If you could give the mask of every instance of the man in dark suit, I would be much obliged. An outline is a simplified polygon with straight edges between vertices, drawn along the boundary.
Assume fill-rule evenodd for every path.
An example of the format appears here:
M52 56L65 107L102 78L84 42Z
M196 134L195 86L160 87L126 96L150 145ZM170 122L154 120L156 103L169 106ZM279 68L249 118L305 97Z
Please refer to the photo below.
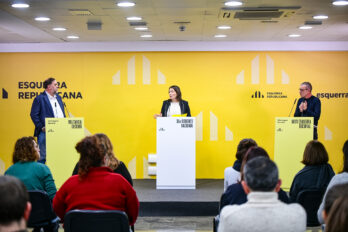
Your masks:
M45 91L35 98L33 102L30 115L32 120L35 125L35 129L34 134L37 138L40 151L40 158L38 162L45 163L46 161L46 143L45 118L65 118L64 107L61 97L58 94L58 82L53 78L51 77L44 81L43 86L45 89Z
M313 117L314 119L314 124L313 139L316 140L318 139L318 135L317 130L318 123L321 113L321 103L320 99L312 95L312 87L311 83L307 82L303 82L300 86L299 90L301 98L298 101L296 109L294 116L297 117Z

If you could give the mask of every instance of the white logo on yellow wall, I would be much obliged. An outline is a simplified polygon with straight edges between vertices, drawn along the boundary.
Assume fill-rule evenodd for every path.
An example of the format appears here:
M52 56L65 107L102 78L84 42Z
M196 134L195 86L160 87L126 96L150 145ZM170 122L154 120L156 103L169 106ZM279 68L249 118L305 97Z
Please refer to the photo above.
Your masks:
M210 141L217 141L218 139L218 117L212 112L209 113L210 119L210 125L209 129L210 129L209 137ZM196 140L199 141L203 141L203 112L200 112L196 117ZM225 141L232 141L233 139L233 133L226 125L225 127Z
M128 60L127 75L127 84L132 85L136 84L135 60L135 56L134 56ZM151 63L149 59L148 59L144 56L142 56L143 66L143 85L147 85L151 84ZM115 85L120 85L121 81L121 71L119 70L113 75L112 80L112 84ZM166 78L163 73L159 70L157 70L157 83L160 84L165 84L166 82Z
M251 62L251 84L260 84L260 55L257 55ZM272 58L270 56L266 55L266 83L269 84L273 84L275 83L274 62ZM281 83L284 84L288 84L290 83L290 79L287 73L283 70L281 70ZM243 84L245 83L244 70L243 70L237 75L236 82L238 84Z

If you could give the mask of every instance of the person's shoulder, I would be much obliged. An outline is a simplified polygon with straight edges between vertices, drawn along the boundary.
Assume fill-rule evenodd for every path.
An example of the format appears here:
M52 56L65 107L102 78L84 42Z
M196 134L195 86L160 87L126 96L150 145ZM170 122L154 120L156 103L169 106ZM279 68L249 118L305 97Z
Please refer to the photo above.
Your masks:
M343 172L338 174L337 174L334 176L333 177L331 180L332 183L347 183L348 181L348 172Z
M241 205L226 205L226 206L222 208L220 215L220 219L222 219L226 217L230 216L235 213L241 209Z
M306 213L304 209L301 205L297 203L293 203L289 204L282 203L283 206L289 214L291 213L298 216L299 217L303 217L307 214Z
M109 174L109 181L112 183L114 183L114 186L123 186L125 188L129 188L127 187L131 186L127 180L122 175L118 173L113 172Z
M46 95L45 91L42 92L34 98L39 99L40 99L44 98L47 94Z
M32 162L31 166L34 168L40 169L41 171L46 173L50 173L50 171L49 167L45 164L38 162Z
M317 96L312 95L313 101L318 102L320 102L320 98L316 97Z
M17 165L15 165L19 162L16 163L12 165L5 171L4 175L11 175L11 174L13 171L14 170L17 168Z
M119 161L118 167L122 168L126 166L125 165L122 161Z
M74 175L70 177L63 183L64 184L60 187L63 188L68 188L72 186L75 186L80 182L79 175Z
M239 193L241 191L245 192L244 191L242 185L240 183L236 183L231 185L226 189L226 190L224 194L232 194Z
M224 172L225 174L230 173L231 173L233 169L230 165L229 167L225 168Z
M188 104L188 101L184 100L180 100L185 104Z

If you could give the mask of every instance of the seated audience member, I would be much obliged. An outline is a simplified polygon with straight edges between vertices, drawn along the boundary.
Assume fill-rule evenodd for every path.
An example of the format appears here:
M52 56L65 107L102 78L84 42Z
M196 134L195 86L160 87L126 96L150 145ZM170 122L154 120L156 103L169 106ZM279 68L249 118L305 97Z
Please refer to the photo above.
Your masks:
M13 155L13 165L9 167L5 173L5 175L9 175L14 176L21 180L24 184L28 190L41 190L46 192L51 200L53 200L57 190L51 173L49 168L44 164L36 162L40 157L40 150L34 138L32 137L24 137L17 140L14 150Z
M237 147L236 157L236 161L234 163L232 167L227 167L224 171L224 191L226 191L227 187L240 181L240 170L243 159L245 154L248 150L250 147L257 146L256 142L252 139L244 139L239 142L239 143Z
M97 136L100 140L102 144L106 147L108 156L110 161L108 167L113 170L114 173L117 173L121 175L133 186L133 183L132 178L127 168L123 162L118 160L115 156L113 151L113 147L111 142L109 138L105 134L101 133L98 133L94 135ZM79 166L79 162L78 162L75 167L73 171L73 175L77 175L78 174Z
M227 188L227 189L222 195L220 201L220 211L224 206L229 205L233 205L235 204L239 205L243 204L248 201L247 200L247 195L243 189L241 182L238 183L234 184L233 184ZM268 154L263 148L259 147L251 147L245 155L242 163L241 170L241 180L243 180L244 179L242 171L244 166L246 162L256 157L264 157L269 158ZM285 203L289 203L289 199L286 193L280 187L279 189L278 194L279 200Z
M53 201L53 207L58 216L63 220L64 216L68 211L76 209L97 210L118 210L123 211L127 214L130 225L133 225L137 219L139 207L139 202L134 190L127 180L120 175L112 172L112 170L108 167L110 160L107 153L107 149L103 144L101 140L98 136L94 135L86 137L79 142L75 148L80 153L79 168L78 174L71 177L64 183L57 193Z
M325 199L328 192L332 187L339 184L343 184L348 183L348 140L344 143L343 150L343 168L342 172L334 176L331 180L327 188L321 204L318 210L318 219L321 224L324 224L324 221L322 217L322 213L324 206Z
M348 231L348 193L348 183L344 184L334 185L327 193L324 204L324 208L322 212L322 216L326 224L326 228L325 231L332 232L344 232Z
M330 181L335 174L331 166L328 162L328 154L323 144L316 140L311 140L306 146L304 151L302 163L306 166L296 174L292 183L290 190L290 198L291 202L296 202L297 197L300 192L304 190L320 190L325 191Z
M248 201L242 205L225 206L222 210L220 215L219 232L241 232L239 231L248 232L279 232L304 232L306 229L306 213L302 207L298 204L286 204L278 200L278 194L276 193L280 188L281 182L278 177L278 170L276 164L267 157L257 157L248 161L242 170L244 177L242 184L244 190L248 195Z
M10 176L0 176L0 232L26 232L26 224L30 214L31 209L31 205L29 201L29 196L26 189L24 185L21 181L14 177Z

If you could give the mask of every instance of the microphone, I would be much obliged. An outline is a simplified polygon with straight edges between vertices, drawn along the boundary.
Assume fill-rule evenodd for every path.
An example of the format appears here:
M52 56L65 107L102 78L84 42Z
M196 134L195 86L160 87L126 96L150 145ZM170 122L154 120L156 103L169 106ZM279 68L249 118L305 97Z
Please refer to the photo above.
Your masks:
M67 111L69 118L70 116L70 112L69 112L67 107L64 101L63 104Z
M55 117L58 117L57 107L57 103L55 101L54 105L55 103L55 113L56 113Z
M297 101L297 98L295 98L295 99L290 112L288 117L290 117L290 116Z

